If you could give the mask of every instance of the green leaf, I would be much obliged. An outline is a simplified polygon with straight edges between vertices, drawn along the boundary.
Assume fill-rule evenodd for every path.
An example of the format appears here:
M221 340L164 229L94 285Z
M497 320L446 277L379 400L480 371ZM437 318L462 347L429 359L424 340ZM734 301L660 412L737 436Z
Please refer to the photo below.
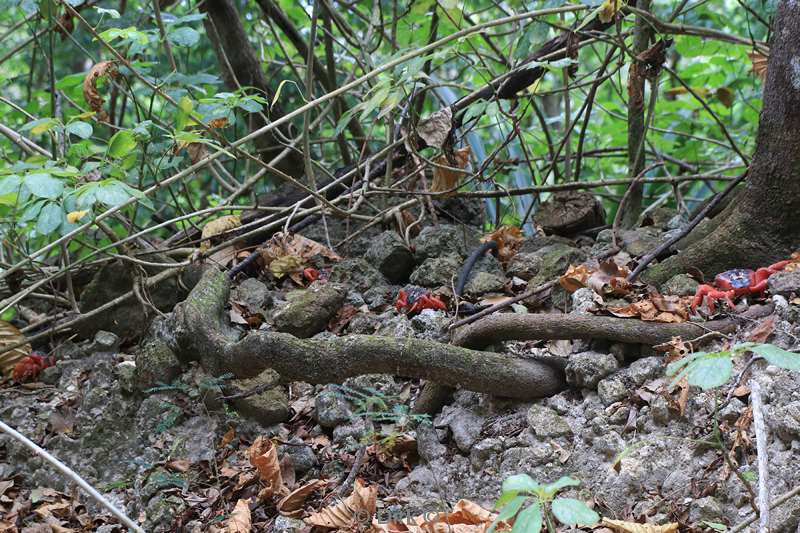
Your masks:
M119 12L117 10L113 9L107 9L95 6L93 9L97 11L97 12L101 14L105 14L109 15L112 19L119 19L121 16Z
M539 502L536 501L518 514L512 529L512 533L539 533L542 525L542 515Z
M95 192L95 196L98 201L111 207L119 205L127 201L132 195L121 182L114 180L106 180L99 185Z
M61 206L55 203L49 202L48 201L40 211L36 226L36 231L41 235L48 235L57 230L64 220L64 215Z
M183 26L185 27L178 27L170 30L167 36L170 42L171 42L177 46L182 46L187 47L195 45L199 40L201 34L192 28Z
M707 354L703 357L698 359L688 367L688 381L690 385L699 386L704 390L708 390L722 385L729 380L732 372L732 364L729 352L719 352L715 353Z
M526 500L527 496L516 496L509 501L508 504L504 506L496 518L492 523L487 533L493 533L496 527L500 522L508 520L515 516Z
M564 476L566 477L562 477L555 482L545 485L541 488L541 492L549 498L556 494L560 490L566 487L571 486L580 486L580 481L570 477Z
M579 524L590 526L598 522L600 517L596 512L591 509L583 502L579 500L570 498L557 498L552 503L551 508L553 513L562 524L573 526Z
M246 111L250 113L260 112L264 108L260 103L250 98L244 98L237 103L235 106Z
M708 352L695 352L681 359L680 359L669 364L666 369L666 376L672 376L677 374L679 370L691 363L700 357L705 356Z
M111 158L119 158L127 156L129 152L136 148L137 142L133 133L127 130L121 130L114 135L109 142L108 153Z
M10 192L6 193L0 193L0 205L8 206L12 206L16 204L18 195L16 192Z
M503 492L525 492L532 493L541 488L541 485L534 480L527 474L519 474L508 477L503 481L502 488Z
M726 525L719 523L706 521L702 521L701 524L709 528L714 530L723 532L728 530L728 527Z
M186 127L190 115L194 107L194 103L190 97L185 95L179 100L178 112L176 118L176 130L181 131Z
M88 139L92 135L93 131L91 124L81 121L73 121L66 126L66 132L77 136L83 139Z
M26 176L24 183L33 195L41 198L54 199L61 195L63 189L63 181L53 177L49 174L43 173L34 173Z
M800 371L800 354L787 351L770 344L762 344L751 348L751 351L766 359L771 364L786 369L796 371Z
M53 118L45 118L41 119L35 120L24 125L21 129L23 131L30 131L34 135L39 135L48 131L58 124L57 120Z

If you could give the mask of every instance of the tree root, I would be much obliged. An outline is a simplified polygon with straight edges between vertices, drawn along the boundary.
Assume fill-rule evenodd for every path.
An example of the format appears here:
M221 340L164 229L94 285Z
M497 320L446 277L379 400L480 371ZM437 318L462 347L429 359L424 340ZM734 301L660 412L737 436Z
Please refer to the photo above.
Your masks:
M299 339L289 334L265 331L252 331L240 338L240 332L227 324L224 311L228 298L230 283L226 275L216 269L209 269L186 300L177 306L173 314L176 353L184 360L199 359L204 368L214 374L230 372L240 377L253 377L270 367L287 380L299 380L314 383L332 383L363 374L384 373L405 377L426 379L441 386L459 388L517 399L529 400L553 395L566 388L562 360L516 358L507 355L475 350L496 342L507 340L597 338L636 343L654 344L667 341L673 336L694 337L708 330L733 331L738 323L735 318L696 324L659 324L619 318L565 315L497 315L482 320L459 332L455 341L457 346L419 339L356 335L326 339ZM770 306L751 307L750 315L764 316Z

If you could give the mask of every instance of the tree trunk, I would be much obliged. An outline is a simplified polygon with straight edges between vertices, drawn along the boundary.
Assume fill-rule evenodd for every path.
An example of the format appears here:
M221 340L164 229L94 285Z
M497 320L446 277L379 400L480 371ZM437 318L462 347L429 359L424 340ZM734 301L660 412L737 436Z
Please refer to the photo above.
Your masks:
M800 23L800 1L782 0L778 7L772 39L755 152L745 187L734 203L719 216L724 217L707 237L694 243L674 256L650 269L644 279L654 283L660 283L692 267L699 269L708 277L735 267L760 267L786 258L800 247Z

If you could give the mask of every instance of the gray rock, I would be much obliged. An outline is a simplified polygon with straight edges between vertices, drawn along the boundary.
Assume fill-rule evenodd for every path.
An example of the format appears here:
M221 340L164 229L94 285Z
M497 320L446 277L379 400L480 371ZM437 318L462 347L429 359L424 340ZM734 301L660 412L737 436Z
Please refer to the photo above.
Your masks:
M116 352L119 348L121 340L117 335L111 332L99 330L95 335L93 342L89 350L91 352Z
M464 289L465 294L475 297L491 292L499 291L503 290L506 281L505 274L499 261L492 254L487 253L480 259L474 265Z
M800 401L794 401L785 405L772 409L772 416L767 417L768 423L776 436L785 442L790 442L793 440L800 439Z
M392 231L386 231L378 236L370 246L364 258L377 268L387 280L393 283L402 283L408 280L409 276L415 265L414 256L396 232Z
M663 294L682 296L694 296L699 285L698 281L686 274L677 274L668 280L662 287Z
M426 339L438 340L446 342L449 335L447 329L452 320L446 313L440 310L424 309L410 319L411 326L415 332L415 337Z
M490 468L494 465L487 465L487 462L493 457L495 457L503 451L503 446L501 440L497 438L489 438L480 441L474 444L470 451L470 463L474 471L478 471L485 468Z
M689 512L689 522L696 524L702 521L719 522L725 519L726 515L722 506L718 500L710 495L702 498L694 500L690 505Z
M800 295L800 270L790 272L779 272L772 275L768 280L768 288L771 294L776 295L780 295L785 297L789 297L793 294L796 295Z
M570 265L576 265L581 263L586 260L587 256L585 252L580 249L561 243L547 246L535 252L540 255L542 260L537 273L530 281L531 286L539 285L556 278L562 275Z
M299 533L308 527L303 520L287 517L279 514L275 519L271 529L275 533Z
M136 365L134 361L123 361L114 366L114 373L122 391L127 394L133 394L136 390Z
M46 384L52 385L56 385L60 380L62 376L63 372L59 366L55 365L43 369L39 376L39 381Z
M286 391L280 386L275 386L260 393L232 400L232 405L239 414L257 422L264 426L268 426L288 420L290 413ZM230 394L235 394L245 392L262 385L277 384L279 377L275 371L268 369L252 378L233 380L228 383L226 388L230 389Z
M533 435L541 439L546 439L572 435L572 430L564 417L560 416L552 409L541 405L535 404L528 409L527 418L528 425Z
M502 477L523 472L529 472L533 467L545 464L551 460L553 453L551 446L544 443L537 443L528 447L514 447L507 450L503 453L499 470Z
M583 287L572 293L572 314L584 315L591 314L590 311L596 308L595 299L596 295L593 290L587 287Z
M460 260L464 258L479 245L479 234L475 229L464 226L459 226L442 224L437 226L426 226L415 239L415 257L418 263L427 259L440 257L446 255L454 255Z
M746 406L742 401L735 397L733 397L723 408L719 413L720 419L731 424L735 423L738 419Z
M630 380L624 372L618 372L600 381L597 386L597 390L599 397L603 404L607 406L627 398L632 389Z
M354 258L352 259L346 259L337 263L331 268L330 279L331 282L344 284L350 289L363 293L372 288L385 286L386 282L380 271L368 261L362 258Z
M326 329L328 322L336 313L344 301L345 292L342 288L330 283L326 284L315 284L308 289L293 291L287 294L288 304L279 310L274 317L275 328L279 331L286 332L301 338L308 338Z
M621 248L632 256L637 257L645 255L653 250L660 244L662 237L661 233L657 228L649 227L620 231Z
M416 432L417 451L420 457L426 462L431 462L439 458L444 456L447 450L446 446L440 443L436 430L430 422L423 422L417 427Z
M534 252L518 252L509 262L507 271L510 276L515 276L527 281L537 275L541 267L542 261L541 255Z
M602 379L608 376L614 372L619 368L619 364L616 358L611 354L589 351L571 355L565 370L567 382L571 385L576 387L594 389Z
M181 374L183 365L171 349L164 341L154 340L140 347L136 354L136 385L141 390L145 390L161 384L169 384Z
M671 416L670 407L666 399L662 396L658 394L650 403L650 413L654 422L660 425L666 425L670 422Z
M440 415L435 422L435 426L440 427L446 425L452 433L455 442L460 451L468 453L479 437L485 419L472 410L459 407L445 406Z
M290 444L284 444L279 447L279 454L286 454L291 456L294 469L297 475L301 476L313 468L318 465L318 460L311 447L307 445L299 437L295 437L290 440Z
M322 427L331 429L350 420L353 415L349 404L337 387L331 386L326 386L324 390L315 397L315 410L314 415L315 419Z
M456 255L451 254L439 257L426 258L414 271L410 277L410 283L424 287L431 287L450 286L462 266L460 257Z
M637 387L643 385L646 381L658 378L663 376L665 371L665 366L662 357L655 356L653 357L647 357L639 359L633 362L626 370L628 374L634 382Z
M272 305L274 300L271 292L265 284L254 278L247 278L232 290L232 299L241 303L251 311L262 310Z
M334 443L361 443L367 435L372 431L371 427L363 417L353 417L348 423L339 425L334 429L332 435Z

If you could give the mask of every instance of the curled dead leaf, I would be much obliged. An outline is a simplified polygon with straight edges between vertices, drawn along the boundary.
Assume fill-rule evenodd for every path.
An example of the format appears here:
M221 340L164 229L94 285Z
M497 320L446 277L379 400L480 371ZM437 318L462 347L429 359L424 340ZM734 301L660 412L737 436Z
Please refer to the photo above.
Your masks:
M372 518L375 514L377 503L377 485L368 486L360 479L356 479L351 495L335 504L324 508L304 519L307 524L317 526L335 529L349 528L358 524L365 526L372 522Z
M445 107L419 122L416 129L419 136L425 141L428 146L441 149L450 133L452 129L452 111L450 107Z
M430 192L440 193L447 191L453 191L457 188L460 178L468 173L464 169L468 166L471 150L470 146L454 151L452 161L444 154L437 157L434 161L435 165L433 169L433 181L430 188Z
M30 344L25 343L0 355L0 373L6 377L11 374L17 362L29 355L32 350ZM14 326L8 322L4 321L0 321L0 350L2 350L25 341L25 336Z
M226 215L206 223L202 231L201 237L202 241L201 246L201 251L207 251L211 246L210 239L216 236L241 226L241 220L239 216L235 215Z
M327 485L327 481L317 479L309 482L291 492L277 503L276 509L283 515L288 516L297 517L298 512L302 512L302 507L308 497L315 491L323 489Z
M105 76L109 76L113 78L118 76L117 68L114 61L104 61L95 64L89 71L83 82L83 91L84 99L91 109L97 113L98 120L103 121L108 121L108 115L103 109L104 100L97 90L97 83L99 79Z
M559 284L568 292L573 293L579 289L587 286L588 279L593 272L587 265L570 265L567 270L559 279Z
M248 451L249 462L257 469L260 481L266 486L259 493L259 500L264 501L285 493L286 489L283 482L280 465L278 460L277 449L271 440L260 435L253 443Z
M236 504L234 509L225 525L225 533L249 533L252 527L251 518L251 514L249 506L249 499L239 499Z
M497 256L500 261L505 264L515 256L524 242L524 237L520 228L514 226L504 225L493 232L486 235L481 238L481 242L493 241L497 243Z

